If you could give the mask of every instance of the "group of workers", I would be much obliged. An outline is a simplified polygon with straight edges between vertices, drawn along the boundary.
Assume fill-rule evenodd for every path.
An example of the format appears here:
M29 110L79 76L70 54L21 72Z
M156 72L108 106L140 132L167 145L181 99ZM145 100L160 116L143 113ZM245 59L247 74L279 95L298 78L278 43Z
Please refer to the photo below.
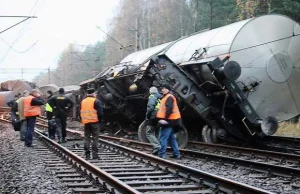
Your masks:
M17 120L20 124L20 129L15 129L20 131L20 140L25 142L25 147L33 147L32 141L33 139L33 134L37 117L41 115L41 106L46 104L46 108L45 106L48 122L48 128L49 138L54 139L56 132L58 139L58 143L66 142L66 124L67 114L69 110L74 106L74 102L64 94L64 89L60 87L58 96L51 96L54 94L50 91L46 91L49 95L46 103L38 91L39 90L34 89L29 93L26 89L22 95L16 95L14 100L10 101L6 104L11 107L11 118L13 126L15 127ZM55 129L53 126L49 127L49 121L53 120L55 118Z
M176 98L172 93L170 93L171 88L167 85L163 85L161 89L162 95L160 95L156 87L151 87L149 90L150 95L148 99L146 117L146 123L147 127L146 132L146 136L149 141L153 147L153 154L158 156L162 158L166 158L166 154L167 144L169 143L172 149L172 154L171 158L180 159L180 154L178 144L175 136L174 129L177 128L182 128L181 117ZM159 131L159 143L156 137L157 128Z
M48 121L48 128L49 138L54 139L57 133L58 143L62 143L66 142L66 131L68 111L74 106L74 102L68 97L65 94L64 88L60 88L58 91L58 95L53 96L52 91L48 91L47 102L42 98L38 91L34 89L30 92L24 91L22 96L16 96L16 98L13 102L9 102L13 112L18 116L21 123L20 132L20 139L25 142L25 146L29 147L33 146L32 142L34 129L37 117L41 115L41 106L45 105L46 114ZM180 154L177 142L174 133L174 128L175 128L181 125L181 117L177 103L177 101L173 94L170 93L170 87L167 85L162 85L162 96L158 91L156 87L151 87L149 91L150 95L148 100L146 118L146 123L147 127L146 136L153 146L153 154L166 159L166 151L167 145L169 142L173 152L172 158L180 158ZM92 155L93 159L98 159L98 138L100 131L100 126L103 116L103 108L100 100L96 98L95 88L88 88L86 97L82 101L80 105L80 119L84 126L84 134L85 138L84 145L85 155L87 159L91 158L90 146L92 138ZM159 130L159 143L155 134L158 128Z
M41 106L45 104L45 102L42 98L38 91L34 89L30 92L29 93L26 89L22 94L16 95L14 100L7 103L11 108L11 113L12 117L11 118L14 128L19 128L15 126L18 123L20 123L20 129L16 129L20 131L20 140L25 142L25 146L28 147L32 147L33 134L36 120L36 116L37 117L41 115Z

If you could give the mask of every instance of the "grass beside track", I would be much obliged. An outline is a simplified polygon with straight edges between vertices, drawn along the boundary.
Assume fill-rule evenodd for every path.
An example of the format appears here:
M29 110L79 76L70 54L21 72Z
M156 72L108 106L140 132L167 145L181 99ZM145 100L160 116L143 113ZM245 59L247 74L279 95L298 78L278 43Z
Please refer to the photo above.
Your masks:
M300 122L294 123L288 121L286 122L280 123L279 128L275 135L281 136L294 137L300 137Z

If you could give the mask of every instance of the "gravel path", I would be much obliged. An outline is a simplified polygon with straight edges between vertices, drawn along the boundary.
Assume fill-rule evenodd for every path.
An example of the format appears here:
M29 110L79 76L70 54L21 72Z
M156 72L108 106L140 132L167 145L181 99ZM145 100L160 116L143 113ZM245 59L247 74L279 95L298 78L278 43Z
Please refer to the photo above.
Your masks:
M0 123L0 193L19 193L26 194L24 193L39 194L61 194L72 193L60 180L59 178L56 178L52 171L47 169L43 160L34 150L33 148L29 148L24 146L24 142L19 141L19 133L13 130L10 124L6 124ZM38 144L38 141L34 140L33 144Z

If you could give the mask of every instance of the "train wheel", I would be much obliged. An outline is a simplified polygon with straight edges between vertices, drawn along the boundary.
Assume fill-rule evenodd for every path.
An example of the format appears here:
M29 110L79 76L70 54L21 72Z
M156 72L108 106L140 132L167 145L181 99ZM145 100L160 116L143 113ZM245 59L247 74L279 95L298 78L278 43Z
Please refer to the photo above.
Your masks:
M146 136L146 131L148 126L146 125L146 121L143 121L140 125L138 129L138 137L139 141L146 143L150 143L149 142Z
M188 133L186 128L184 127L183 126L182 130L176 133L175 132L175 136L177 140L178 145L180 148L184 148L187 144L188 140ZM146 143L149 143L149 141L146 136L146 131L148 126L147 126L145 121L143 121L140 125L138 131L138 137L139 141Z
M184 148L187 144L188 140L188 134L187 130L183 125L183 129L180 131L176 133L175 134L178 144L178 145L180 148Z
M205 125L203 128L201 134L203 143L204 142L208 142L207 136L209 135L207 135L208 125Z
M213 126L212 129L211 138L212 136L212 141L213 143L217 143L218 141L217 128Z
M217 139L218 139L217 135L218 129L217 131L216 127L212 127L212 128L207 125L205 125L202 130L202 134L201 132L203 142L210 143L217 143Z

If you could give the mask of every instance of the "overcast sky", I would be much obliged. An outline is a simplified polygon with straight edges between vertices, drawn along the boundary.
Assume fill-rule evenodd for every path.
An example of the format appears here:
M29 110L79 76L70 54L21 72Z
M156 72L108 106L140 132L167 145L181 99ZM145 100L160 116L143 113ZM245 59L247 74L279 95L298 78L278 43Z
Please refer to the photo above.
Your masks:
M38 17L35 19L30 19L0 34L0 82L10 79L21 79L21 68L36 68L36 70L24 70L23 79L30 80L42 69L55 68L57 65L58 58L63 49L65 49L69 43L82 44L93 44L99 40L103 40L105 35L95 27L99 25L102 29L106 30L110 20L116 12L119 0L27 0L0 0L0 16L31 15ZM6 18L0 17L0 32L24 19L25 18Z

